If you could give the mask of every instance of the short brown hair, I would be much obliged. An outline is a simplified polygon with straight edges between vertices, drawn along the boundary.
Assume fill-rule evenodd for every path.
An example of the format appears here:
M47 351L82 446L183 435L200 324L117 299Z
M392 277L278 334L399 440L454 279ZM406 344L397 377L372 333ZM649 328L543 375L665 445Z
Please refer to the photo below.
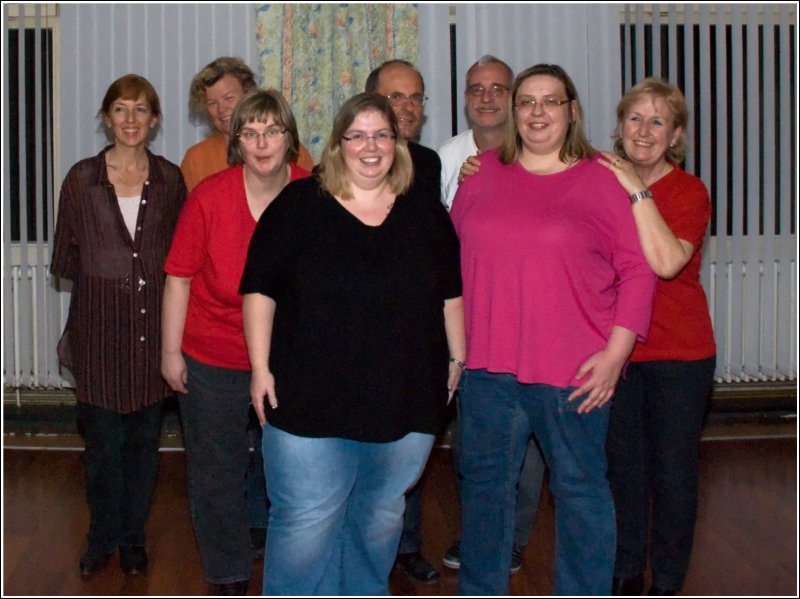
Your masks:
M249 123L256 122L266 123L271 115L276 125L285 128L290 138L290 142L286 157L288 162L295 162L298 156L300 143L296 122L290 107L282 95L276 90L255 90L243 97L237 105L231 119L228 144L228 162L232 165L244 163L238 136L244 126Z
M318 169L318 174L322 187L332 194L344 200L353 198L347 169L341 149L342 138L359 113L371 111L376 111L382 114L389 123L396 140L394 161L388 175L389 186L392 193L399 195L406 192L410 186L414 175L411 159L405 139L401 135L394 111L386 98L376 94L361 93L352 97L342 106L334 119L331 135L323 151Z
M620 129L629 111L634 104L646 99L652 100L660 98L665 101L671 112L673 129L680 127L681 132L674 146L669 147L666 154L667 160L673 164L679 164L684 160L686 149L686 129L689 115L684 96L678 87L662 79L654 77L644 79L628 90L623 96L617 106L616 112L617 118L617 127L612 135L615 153L627 159L620 134Z
M567 97L571 102L574 109L571 113L575 117L570 122L565 141L559 152L559 159L563 162L573 159L591 158L596 152L585 136L582 111L576 87L564 69L558 65L550 64L538 64L524 70L516 77L508 101L512 104L509 108L513 110L519 88L526 79L535 76L545 75L553 77L561 81L564 86ZM522 142L517 129L516 118L507 119L505 140L501 148L499 155L501 162L507 165L517 159L522 149Z
M189 109L192 114L206 115L206 99L205 94L206 88L212 86L226 75L231 75L238 79L244 92L248 93L257 87L253 71L246 65L242 59L235 57L219 57L204 67L194 77L190 85L189 96Z
M141 95L144 95L153 116L160 117L161 115L159 98L152 84L145 78L137 74L128 74L119 78L110 85L106 92L101 104L101 107L98 113L98 117L108 116L111 109L112 104L119 99L130 100L138 100Z

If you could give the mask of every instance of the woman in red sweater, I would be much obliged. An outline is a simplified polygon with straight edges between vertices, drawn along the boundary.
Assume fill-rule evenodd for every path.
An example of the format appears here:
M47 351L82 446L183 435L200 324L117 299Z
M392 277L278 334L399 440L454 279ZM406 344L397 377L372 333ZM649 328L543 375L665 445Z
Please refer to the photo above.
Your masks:
M231 122L227 156L233 166L202 181L192 192L179 218L173 242L164 268L167 274L163 305L163 337L161 371L169 386L178 393L186 449L190 505L205 578L215 586L215 594L245 594L252 567L246 480L249 456L247 430L250 401L250 364L245 344L241 310L242 300L238 288L251 236L263 211L289 182L310 175L294 163L300 145L295 120L286 101L277 91L257 91L240 100Z
M708 191L701 180L678 167L683 158L688 111L680 89L657 78L647 78L626 92L617 108L616 153L605 153L606 161L602 161L631 196L632 210L645 258L659 277L649 337L634 347L625 377L619 382L612 405L607 446L609 477L615 501L617 524L617 550L613 592L617 595L641 594L643 587L643 573L649 556L652 572L651 595L672 595L681 589L689 563L697 509L697 474L698 446L708 397L712 388L716 348L705 294L700 282L701 249L711 210Z

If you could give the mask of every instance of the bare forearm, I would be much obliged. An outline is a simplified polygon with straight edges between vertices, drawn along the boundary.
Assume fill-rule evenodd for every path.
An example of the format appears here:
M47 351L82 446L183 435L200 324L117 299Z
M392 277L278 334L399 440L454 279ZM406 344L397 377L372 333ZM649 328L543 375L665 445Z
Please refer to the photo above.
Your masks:
M276 305L272 298L258 293L252 293L244 295L243 309L244 333L249 357L253 371L268 371L272 330Z
M166 279L162 308L162 353L179 353L181 349L190 291L191 278L176 277L168 275Z
M445 328L449 351L451 357L456 359L463 363L466 359L467 352L465 331L464 316L463 299L460 297L446 300L444 306Z

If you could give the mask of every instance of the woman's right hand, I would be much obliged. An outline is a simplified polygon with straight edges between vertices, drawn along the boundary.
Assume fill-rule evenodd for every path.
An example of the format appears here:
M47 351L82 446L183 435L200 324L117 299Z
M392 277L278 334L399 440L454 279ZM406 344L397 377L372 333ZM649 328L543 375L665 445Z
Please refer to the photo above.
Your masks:
M278 403L275 391L275 382L273 374L269 370L263 369L257 369L252 372L250 389L251 401L259 421L262 426L267 422L264 397L266 397L271 408L274 409L278 407Z
M462 183L465 177L475 174L480 170L480 161L476 155L470 155L462 164L459 172L458 183Z
M189 392L186 387L187 379L187 370L185 360L181 352L162 352L161 365L161 373L163 377L173 391L185 394Z

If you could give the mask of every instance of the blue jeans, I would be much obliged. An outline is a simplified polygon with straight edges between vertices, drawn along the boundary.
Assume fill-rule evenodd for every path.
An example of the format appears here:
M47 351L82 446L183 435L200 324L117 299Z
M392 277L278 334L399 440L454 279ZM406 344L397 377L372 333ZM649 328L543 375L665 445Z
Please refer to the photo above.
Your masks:
M312 438L293 435L266 424L263 430L263 447L268 494L271 503L264 566L263 595L389 595L388 578L396 556L401 531L406 492L421 476L434 440L434 435L411 433L392 443L370 443L338 438Z
M85 440L86 493L91 517L88 539L89 550L98 554L108 554L120 546L145 546L145 526L149 511L157 474L160 434L164 401L128 414L122 414L82 402L77 402L77 419L79 429Z
M462 518L461 567L459 575L459 593L463 595L507 595L514 525L514 510L518 479L531 433L536 436L550 470L550 487L556 503L556 544L554 593L560 595L610 595L616 541L613 500L606 477L605 445L609 411L608 406L583 414L576 413L581 401L566 402L573 388L559 388L547 385L519 383L513 375L488 373L484 370L467 370L461 380L461 483L460 487Z
M522 547L527 546L538 509L545 469L545 460L536 440L533 436L528 443L519 478L516 496L515 511L514 534L513 544ZM456 419L452 433L452 444L453 458L456 469L457 485L459 481L459 467L461 444L460 420Z
M697 511L698 481L698 449L708 398L712 389L716 358L706 360L637 362L629 364L626 378L619 383L612 404L607 447L610 482L616 505L618 535L615 575L620 578L631 578L644 572L648 556L648 523L651 519L649 546L653 585L666 590L679 591L684 583L692 548Z
M213 366L201 363L184 354L188 372L187 394L178 394L186 453L189 501L193 525L205 580L215 584L248 580L252 570L247 493L247 473L249 458L248 423L250 372Z

